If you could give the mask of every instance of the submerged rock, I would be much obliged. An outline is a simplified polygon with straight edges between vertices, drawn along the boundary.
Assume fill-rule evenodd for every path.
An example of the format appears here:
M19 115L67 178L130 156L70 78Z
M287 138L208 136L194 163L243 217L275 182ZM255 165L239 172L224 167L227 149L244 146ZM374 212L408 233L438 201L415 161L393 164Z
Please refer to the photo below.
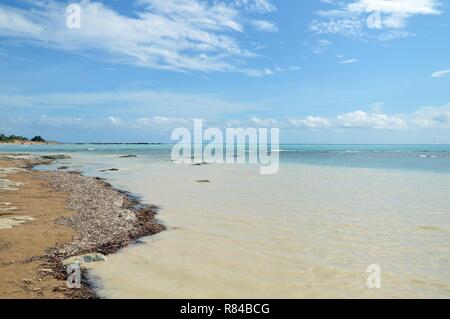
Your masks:
M112 168L110 169L105 169L98 171L101 172L106 172L111 171L116 172L114 171L118 171L120 170L116 168Z
M54 160L67 159L71 159L71 156L66 155L62 154L59 154L55 155L42 155L41 158L49 160Z
M205 162L200 162L202 163L197 163L191 164L194 166L199 166L208 165L211 163Z

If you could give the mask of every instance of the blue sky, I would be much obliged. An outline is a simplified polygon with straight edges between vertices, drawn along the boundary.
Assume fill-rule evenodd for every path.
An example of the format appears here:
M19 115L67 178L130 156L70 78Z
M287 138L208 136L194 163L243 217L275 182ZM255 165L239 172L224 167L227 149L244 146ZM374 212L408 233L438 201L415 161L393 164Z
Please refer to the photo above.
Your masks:
M209 127L280 127L282 142L299 143L450 143L450 3L442 0L326 0L306 1L232 0L226 1L186 0L86 1L76 2L80 9L80 28L68 28L67 1L6 0L0 4L0 131L30 136L38 134L50 139L68 142L167 142L174 127L190 127L193 118L202 118Z

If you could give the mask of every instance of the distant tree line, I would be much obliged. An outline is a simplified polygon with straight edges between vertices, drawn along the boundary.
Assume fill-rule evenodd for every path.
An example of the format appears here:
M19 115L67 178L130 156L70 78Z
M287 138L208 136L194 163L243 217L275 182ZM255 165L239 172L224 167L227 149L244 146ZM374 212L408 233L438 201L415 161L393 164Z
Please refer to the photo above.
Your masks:
M8 136L4 134L0 134L0 142L4 143L8 143L16 141L21 141L26 142L24 141L41 142L46 142L41 136L37 136L33 137L30 141L28 138L22 136L10 135Z

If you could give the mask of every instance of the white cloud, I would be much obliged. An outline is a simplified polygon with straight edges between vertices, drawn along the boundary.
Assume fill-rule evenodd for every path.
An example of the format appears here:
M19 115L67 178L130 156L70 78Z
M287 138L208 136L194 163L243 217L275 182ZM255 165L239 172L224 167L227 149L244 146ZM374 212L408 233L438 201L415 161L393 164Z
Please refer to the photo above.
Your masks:
M43 28L29 19L24 15L22 10L18 10L10 7L4 7L0 5L0 36L6 36L29 37L31 38L37 36L42 33Z
M280 127L284 126L284 123L281 122L271 118L266 119L262 119L258 117L254 117L249 120L251 126L264 127Z
M47 126L53 127L72 126L92 126L86 121L80 117L58 116L52 116L42 115L37 119L37 124Z
M444 77L450 75L450 69L446 69L448 70L443 70L434 72L432 75L432 77L437 78Z
M348 4L346 7L349 12L355 12L360 13L364 12L369 13L378 11L388 15L397 15L406 18L413 15L424 15L437 14L441 13L437 9L437 0L357 0Z
M358 62L358 60L356 59L349 59L345 60L342 60L337 63L341 64L352 64Z
M404 119L398 116L394 116L390 115L375 113L367 113L363 111L357 111L353 112L347 113L337 116L337 125L346 128L363 128L384 129L395 130L406 129L408 126Z
M363 22L361 20L349 18L344 18L344 19L325 21L320 20L316 19L311 22L309 29L314 32L320 34L336 34L345 36L350 37L362 37L364 34L363 30L364 26Z
M249 11L260 13L268 13L276 11L278 9L268 0L234 0L234 5L238 7L242 7Z
M288 129L308 128L311 129L327 128L332 126L329 119L317 116L307 116L302 118L297 117L293 117L285 119L263 118L257 117L253 117L246 121L238 120L236 119L227 121L227 126L236 127L274 127Z
M418 15L438 15L441 13L438 9L439 5L439 0L352 0L348 2L338 1L325 1L335 7L332 9L318 12L320 19L315 19L310 25L311 30L320 34L338 34L350 37L359 37L366 38L370 37L369 30L375 31L379 31L375 38L384 41L413 35L407 32L400 32L395 29L404 29L407 25L407 21L411 18ZM369 27L368 21L369 17L373 17L376 23Z
M398 130L441 129L450 130L450 104L442 107L426 107L410 114L398 115L390 115L379 113L369 113L362 111L355 111L327 118L318 116L294 117L284 119L253 117L249 119L232 119L225 122L219 119L213 120L203 120L208 122L208 127L274 127L286 130L299 129L309 129L315 131L326 129L388 130L393 131ZM4 121L0 118L0 125L9 124L20 126L33 124L50 127L93 128L97 129L119 124L122 129L133 129L168 130L178 127L192 128L194 117L175 117L159 115L151 116L131 117L127 120L123 120L116 116L109 117L105 120L99 119L91 114L87 114L83 118L79 117L40 115L37 120L21 116Z
M326 128L331 126L331 124L329 120L325 118L321 117L313 116L307 116L307 117L300 119L296 118L292 118L288 120L288 122L291 127L298 128L315 128L313 129L322 128Z
M142 117L137 119L136 122L138 125L147 126L161 126L165 127L184 126L188 125L193 120L189 119L181 118L170 117L158 116L155 116L151 117Z
M110 116L109 118L108 116L108 121L112 124L116 126L120 126L118 125L122 124L122 120L118 117L114 116Z
M181 0L139 0L134 16L124 15L101 3L84 0L80 2L81 10L81 29L69 29L66 25L66 8L64 4L52 0L41 3L31 1L27 9L19 9L0 4L0 35L21 42L25 42L62 50L89 53L93 56L111 61L136 65L156 69L164 69L178 71L237 71L241 69L243 60L257 56L241 46L235 36L245 31L244 25L255 25L248 22L249 18L246 12L252 12L252 17L257 14L274 11L275 7L268 1L244 0L233 2L221 1ZM255 27L273 31L276 26L269 21L259 20Z
M324 39L318 39L315 44L312 48L313 53L317 54L321 54L325 52L326 51L328 47L332 45L332 42L328 40Z
M360 110L326 117L312 114L304 117L290 116L283 118L265 118L262 114L267 111L267 103L248 104L225 99L218 96L202 94L187 94L156 91L114 91L110 92L70 93L26 95L14 95L0 94L0 114L9 113L8 117L0 117L0 125L7 127L12 126L36 125L52 127L110 127L117 124L122 128L154 128L189 127L192 123L192 119L201 117L207 119L210 126L222 127L226 123L232 127L277 127L285 129L311 129L316 131L320 129L412 130L417 129L450 129L450 104L438 107L434 106L424 107L406 114L387 114L381 102L374 103L368 107L369 111ZM245 119L242 115L251 113L259 115Z
M265 20L252 20L251 23L255 28L261 31L270 32L276 32L278 31L278 27L273 23L269 21Z
M421 128L450 128L450 104L442 107L426 107L421 109L414 113L411 117L411 121L416 127Z

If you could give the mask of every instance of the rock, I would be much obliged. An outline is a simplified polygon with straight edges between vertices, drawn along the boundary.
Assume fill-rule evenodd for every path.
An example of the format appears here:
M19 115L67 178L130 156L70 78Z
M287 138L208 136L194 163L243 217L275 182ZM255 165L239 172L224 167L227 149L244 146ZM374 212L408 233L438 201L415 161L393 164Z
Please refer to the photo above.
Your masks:
M68 258L62 261L62 265L63 264L65 268L72 264L76 264L80 265L81 268L86 268L86 264L99 262L103 262L107 261L107 257L102 254L98 253L91 253L89 254L81 255Z
M212 181L208 180L197 180L198 183L209 183Z
M137 158L138 156L134 154L130 154L128 155L120 156L120 158Z
M102 172L115 171L119 171L119 169L115 168L110 168L112 169L107 169L101 170L98 172Z
M197 163L191 164L194 166L198 166L209 165L209 163L207 162L200 162L202 163Z
M41 158L49 160L55 160L68 159L72 158L70 156L62 154L59 154L55 155L45 155L41 156Z
M58 166L58 170L65 170L69 168L70 167L64 166L60 166L59 168Z

